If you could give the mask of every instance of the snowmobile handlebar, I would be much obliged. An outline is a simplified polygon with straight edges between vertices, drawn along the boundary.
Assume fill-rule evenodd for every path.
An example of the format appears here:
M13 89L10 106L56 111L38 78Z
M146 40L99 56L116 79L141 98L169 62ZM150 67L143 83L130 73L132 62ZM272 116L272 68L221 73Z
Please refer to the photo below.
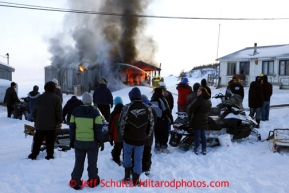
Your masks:
M218 94L217 94L211 98L217 98L215 99L220 98L225 98L226 96L224 94L220 93Z

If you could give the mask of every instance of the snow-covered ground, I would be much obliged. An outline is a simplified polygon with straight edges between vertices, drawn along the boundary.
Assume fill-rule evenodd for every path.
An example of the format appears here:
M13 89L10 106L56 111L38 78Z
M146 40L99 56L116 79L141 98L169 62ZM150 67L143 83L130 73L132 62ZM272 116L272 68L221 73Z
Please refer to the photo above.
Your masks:
M272 141L257 142L254 137L250 137L240 142L234 142L233 147L227 148L219 146L207 149L207 156L195 155L192 151L184 152L176 148L169 146L170 154L155 154L153 151L151 173L149 176L141 175L140 180L149 182L146 187L138 187L134 188L124 187L116 187L124 175L124 171L123 167L116 165L111 159L111 151L112 147L109 143L105 143L105 150L99 153L98 163L99 175L102 181L100 185L94 189L88 188L82 188L84 192L164 192L172 192L177 190L181 192L253 192L272 192L285 193L289 192L289 187L288 183L289 175L288 165L289 161L289 151L284 150L279 153L272 153ZM46 152L41 152L35 162L27 158L31 149L32 136L25 137L24 132L24 124L31 124L29 121L10 119L6 117L6 107L0 105L0 192L6 193L13 192L21 193L42 192L76 192L68 184L74 164L74 151L72 150L65 152L55 150L55 159L49 161L45 159ZM263 139L266 139L269 131L275 128L288 128L289 112L289 107L283 108L272 108L270 112L270 120L266 122L261 122L261 127L259 131ZM288 94L289 90L280 90L274 86L274 91L271 101L271 105L284 104L289 104ZM173 110L173 115L176 119L177 92L175 87L178 82L176 77L171 76L164 79L168 89L174 94L175 102L175 107ZM19 81L19 97L25 96L38 81L22 84ZM114 97L119 96L123 98L124 104L129 102L128 93L132 88L127 88L112 93ZM142 94L146 94L149 98L152 96L151 88L139 86ZM248 107L248 88L245 88L245 98L243 104L245 108ZM225 92L225 88L217 89L211 87L213 95ZM189 78L191 87L195 82L199 82L203 77L193 78ZM44 92L42 79L38 83L40 88L40 92ZM87 176L86 165L83 174L83 179L87 181ZM64 95L64 105L69 98L70 100L71 95ZM213 106L217 105L220 101L212 99ZM113 188L113 181L118 183Z

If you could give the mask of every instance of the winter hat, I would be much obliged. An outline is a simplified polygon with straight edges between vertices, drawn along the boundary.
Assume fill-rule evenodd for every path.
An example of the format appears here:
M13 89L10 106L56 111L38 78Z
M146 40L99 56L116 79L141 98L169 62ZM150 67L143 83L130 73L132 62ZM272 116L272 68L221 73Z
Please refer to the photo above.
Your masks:
M129 97L131 101L134 100L141 100L141 93L139 89L140 88L135 87L133 88L132 89L129 93Z
M121 97L117 96L118 97L115 97L114 101L114 105L123 104L123 101Z
M183 84L187 84L189 82L187 78L183 78L182 81Z
M141 98L143 102L143 103L148 104L149 102L148 97L146 95L142 94L141 97Z
M15 86L17 84L15 82L11 82L11 87Z
M102 78L100 80L101 85L102 84L108 85L106 84L108 83L106 79Z
M256 79L257 82L261 82L262 78L263 77L257 76Z
M164 82L160 82L159 86L160 84L160 87L166 87L166 84Z
M82 100L83 104L91 104L93 100L93 99L91 94L87 92L85 92L82 96Z
M45 92L46 91L49 91L54 92L55 88L55 83L51 81L50 81L46 83L44 87Z
M39 88L36 84L33 88L33 91L38 92Z
M52 81L53 82L57 85L58 85L58 80L55 78L53 78Z
M206 86L207 84L207 82L205 78L201 80L201 84L202 86Z
M193 91L197 91L201 85L199 83L195 83L193 86Z

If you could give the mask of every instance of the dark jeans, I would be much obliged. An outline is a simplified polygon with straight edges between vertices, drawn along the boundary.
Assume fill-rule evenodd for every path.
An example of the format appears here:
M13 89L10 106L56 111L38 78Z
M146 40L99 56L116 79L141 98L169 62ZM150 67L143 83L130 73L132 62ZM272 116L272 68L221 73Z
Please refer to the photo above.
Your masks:
M270 106L270 101L264 101L262 109L262 111L261 115L262 119L260 120L266 121L264 120L269 120L269 116Z
M262 117L261 118L261 114L262 108L250 108L250 112L249 116L253 118L254 118L255 115L255 119L256 121L260 121Z
M73 170L71 174L72 179L75 180L77 185L81 185L82 183L81 179L83 172L84 168L84 164L86 155L87 155L88 163L88 169L87 167L88 175L89 179L98 179L98 170L97 166L98 152L98 146L97 142L93 141L77 141L77 139L74 143L75 157L75 165Z
M36 132L34 138L33 144L32 153L34 156L38 156L39 152L40 152L40 148L42 144L44 137L46 137L46 148L47 155L48 157L52 157L54 153L54 149L55 133L56 130L36 130Z
M154 128L155 138L155 148L159 149L163 149L168 147L167 143L168 141L169 134L168 127L168 120L162 120L158 119L156 123Z
M120 159L121 151L123 148L123 142L116 142L115 141L114 146L111 153L112 155L113 160L119 162L120 162Z
M103 115L107 122L108 122L110 114L110 105L106 105L98 104L96 105L97 107L100 111L102 115Z
M13 105L7 105L7 117L11 117L12 112L13 108Z
M153 147L149 146L144 146L143 156L142 161L142 169L143 173L145 171L149 171L152 163L151 156L152 158L151 149Z
M197 151L199 147L200 143L200 139L201 139L202 145L202 151L206 151L206 138L205 134L206 130L204 129L200 129L202 130L194 130L195 141L194 144L194 150Z

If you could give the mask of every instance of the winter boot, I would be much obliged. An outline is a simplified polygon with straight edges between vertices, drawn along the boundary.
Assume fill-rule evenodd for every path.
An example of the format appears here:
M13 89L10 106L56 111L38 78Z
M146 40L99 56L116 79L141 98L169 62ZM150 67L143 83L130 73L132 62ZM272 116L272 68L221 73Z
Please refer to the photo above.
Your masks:
M28 157L28 158L32 160L36 160L37 155L36 157L35 155L31 153Z
M139 180L140 174L133 173L132 175L133 181L133 185L136 186L140 186L140 181Z
M130 181L130 176L131 168L125 168L125 172L124 181L126 182Z
M100 179L98 175L97 177L93 179L89 179L87 182L88 186L91 188L93 188L99 185L100 183Z
M256 128L260 128L260 120L256 120L257 124L255 127Z

